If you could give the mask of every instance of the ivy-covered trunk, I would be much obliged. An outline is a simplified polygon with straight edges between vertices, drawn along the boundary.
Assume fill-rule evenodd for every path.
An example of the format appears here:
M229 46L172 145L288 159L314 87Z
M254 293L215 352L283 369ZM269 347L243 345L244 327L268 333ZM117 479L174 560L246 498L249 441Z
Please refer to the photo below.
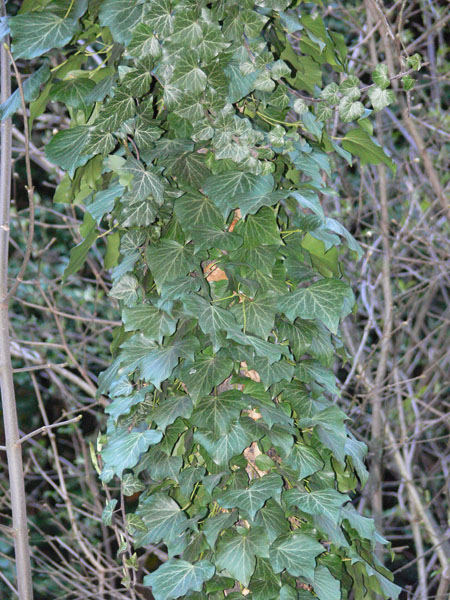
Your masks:
M356 260L362 251L343 225L325 215L320 200L332 191L335 153L351 164L353 154L364 162L394 164L372 139L371 110L380 110L393 100L385 67L380 65L362 97L362 83L347 71L347 52L343 36L328 30L313 6L287 0L107 0L90 2L53 0L39 3L34 13L29 2L10 22L14 57L31 59L63 47L66 57L50 70L46 62L28 81L27 100L36 100L40 84L46 84L37 101L55 100L67 105L72 126L56 134L46 148L47 157L67 172L54 199L84 204L83 242L72 250L66 277L82 267L91 246L106 240L105 266L111 269L111 297L120 301L123 325L115 331L112 365L101 377L99 392L110 397L108 429L99 439L103 482L119 476L124 496L139 494L138 504L127 516L135 549L163 544L169 558L143 580L156 598L285 600L397 598L399 589L374 554L375 543L383 543L371 520L358 514L351 501L357 489L366 482L365 445L348 432L332 367L337 355L343 355L338 324L353 310L354 296L343 275L340 258L346 248L348 260ZM351 124L343 138L332 137L328 124L338 119ZM117 499L106 507L105 518L111 518Z

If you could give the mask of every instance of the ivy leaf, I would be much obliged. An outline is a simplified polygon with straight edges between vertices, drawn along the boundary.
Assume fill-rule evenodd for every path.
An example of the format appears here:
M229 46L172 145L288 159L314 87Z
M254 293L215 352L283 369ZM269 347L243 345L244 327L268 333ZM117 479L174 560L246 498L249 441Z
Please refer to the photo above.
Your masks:
M328 103L331 105L336 105L339 101L339 88L336 83L332 82L323 88L319 96L324 99Z
M343 464L345 460L345 447L347 439L346 431L344 423L346 416L337 406L332 405L309 417L303 417L299 419L299 427L316 427L318 435L321 441L326 447L331 449L337 460Z
M363 487L364 487L368 480L369 474L365 465L364 461L367 454L367 448L366 444L350 437L347 437L345 445L345 453L351 457L354 467L357 473Z
M99 223L106 213L110 213L114 207L116 199L121 197L124 189L120 184L116 184L104 190L97 192L94 196L94 201L86 207L88 211L95 221Z
M261 380L264 384L266 389L275 383L284 380L289 381L292 379L294 372L294 366L285 360L281 360L272 364L267 357L257 357L252 363L252 367L257 371L261 378Z
M64 271L63 278L65 281L69 276L74 274L83 267L90 249L95 242L98 236L96 229L92 229L85 239L70 250L70 260Z
M233 368L233 361L221 355L209 355L205 354L198 357L192 366L187 367L183 375L183 380L190 394L196 402L200 397L207 395L211 392L212 388L223 382L230 374Z
M161 290L161 295L167 299L165 300L176 300L182 298L191 293L198 291L200 287L200 280L192 277L180 277L162 285Z
M147 338L158 341L160 344L164 336L171 336L175 331L178 319L173 317L151 305L142 305L131 308L125 308L122 313L122 317L125 328L125 331L134 331L138 330L143 332Z
M154 430L150 430L140 431L136 429L130 431L127 428L123 429L117 429L112 433L109 434L107 444L101 453L105 468L111 469L113 474L117 474L121 478L124 469L135 467L141 454L147 451L150 445L157 444L162 438L162 433Z
M277 301L275 295L263 294L256 294L254 298L243 297L240 302L234 305L231 310L238 322L243 328L244 332L248 332L256 335L266 340L274 325Z
M193 227L202 226L218 227L221 228L224 224L224 220L212 201L208 197L193 193L189 193L176 200L174 209L177 217L183 229L189 232Z
M45 154L50 161L68 172L72 178L77 168L86 164L93 154L83 154L88 135L88 126L76 126L70 129L59 131L51 140L47 145L45 149Z
M150 196L153 198L158 205L162 205L164 198L164 185L160 177L150 170L146 169L139 161L133 158L129 158L122 170L126 173L133 175L133 185L132 192L135 200L143 200Z
M247 214L255 214L262 206L271 206L285 198L287 193L282 191L273 191L273 177L270 175L262 175L257 180L250 190L241 193L237 192L233 200L235 206L240 209L242 217L245 218ZM222 200L223 213L227 207Z
M210 432L196 431L193 438L205 449L215 463L220 466L227 466L231 458L241 453L252 441L249 434L244 429L239 421L232 423L230 431L217 438Z
M348 131L343 140L342 145L343 148L352 154L360 157L362 165L367 164L378 164L383 163L387 165L395 175L396 169L396 164L387 156L382 147L375 143L368 133L359 127Z
M26 102L32 102L38 97L40 88L42 84L47 82L50 77L50 70L47 62L46 62L22 83L24 96ZM21 106L20 90L16 89L10 97L5 102L0 105L0 122L18 111Z
M157 57L161 52L160 45L158 39L154 36L151 28L146 23L139 23L134 29L132 38L127 49L130 55L137 58L142 58L148 56Z
M315 560L316 556L324 552L325 548L315 539L301 533L294 532L280 536L270 547L270 558L272 567L275 573L279 573L285 569L291 575L295 577L303 577L314 578Z
M137 298L137 292L139 284L135 276L129 274L125 274L125 275L116 280L109 293L109 296L121 300L127 305L133 304Z
M279 503L272 499L269 499L264 506L258 513L255 522L256 525L264 527L270 543L273 543L276 538L289 532L289 524L285 517L284 511L280 507Z
M126 397L119 396L105 408L105 412L110 415L115 422L123 415L128 414L133 406L142 402L143 398L139 392L130 396Z
M253 348L257 356L266 357L270 364L273 364L274 362L279 360L282 354L289 354L288 349L284 345L270 343L255 336L245 334L237 329L232 329L227 332L227 339L231 339L241 345L247 345Z
M333 279L322 279L312 284L306 288L300 288L293 292L282 297L279 303L279 307L292 322L297 317L305 319L319 319L332 333L336 334L340 319L343 315L343 309L345 301L351 291L348 285L344 281Z
M203 528L203 532L211 548L214 549L219 534L224 530L228 530L234 523L238 517L236 510L231 512L220 513L206 519Z
M226 532L217 544L216 557L217 568L224 570L243 585L248 586L251 577L255 569L256 563L256 555L267 555L267 549L268 543L263 528L254 527L241 533L233 532Z
M254 574L250 583L250 587L252 591L252 599L257 600L279 600L280 594L280 581L278 576L273 571L269 561L261 558L257 559L257 565Z
M331 370L324 368L319 362L312 360L302 360L297 367L297 375L300 381L307 383L316 382L324 386L330 393L339 395L339 390L336 385L336 379L334 374Z
M237 507L241 510L253 520L259 510L269 498L279 497L281 492L283 482L281 476L271 473L253 481L248 488L244 489L228 490L220 494L217 498L217 502L224 508L228 509Z
M386 107L395 102L395 93L391 90L384 89L376 85L376 86L369 88L368 93L370 100L375 111L379 111L384 109Z
M205 89L207 81L207 74L200 68L198 59L196 53L193 51L188 53L183 53L181 57L176 62L171 83L183 91L191 92L197 94L201 92Z
M261 246L261 244L268 245L280 245L281 241L279 229L277 224L275 211L268 207L262 207L256 214L247 216L241 227L237 227L236 230L238 232L242 231L245 246L249 248Z
M187 152L174 157L166 158L163 164L167 167L167 172L172 176L186 183L195 188L199 188L210 172L205 163L205 157L201 154L191 152Z
M124 227L133 227L131 226L143 227L151 225L154 221L156 217L157 211L156 203L150 198L144 199L139 198L133 201L129 198L134 195L133 191L122 198L122 208L119 218L120 224Z
M136 106L134 98L126 91L122 89L117 89L115 92L113 97L103 107L93 125L98 129L105 132L113 132L118 130L123 123L134 116L136 111Z
M296 443L293 448L286 462L292 468L298 473L298 479L303 479L323 468L324 464L318 452L313 448L302 443Z
M318 565L315 571L313 580L311 580L311 584L313 585L314 591L320 600L341 600L342 594L341 596L340 582L333 577L328 568L323 565Z
M220 27L211 23L204 23L201 38L196 46L198 52L201 59L206 62L209 62L230 44L226 42L222 34Z
M131 6L128 0L103 0L99 14L99 18L101 26L110 28L113 37L116 42L126 44L131 40L133 28L141 21L143 13L143 1L134 2Z
M151 586L153 597L157 600L170 600L184 596L191 591L201 591L204 583L213 577L216 568L209 562L205 560L192 564L184 560L173 558L160 566L156 571L144 577L144 585Z
M380 63L375 68L372 74L372 78L374 83L380 88L384 91L390 85L390 81L388 73L388 68L386 64Z
M151 448L139 465L139 472L146 469L151 479L156 482L161 482L166 479L177 481L179 473L183 463L182 457L178 456L168 456L158 445L153 448Z
M191 247L183 245L174 240L163 239L157 246L148 246L146 254L148 263L159 292L162 285L174 280L178 277L187 275L195 266Z
M360 99L361 93L359 87L360 83L359 79L355 76L349 76L340 84L339 89L342 95L347 97L352 101Z
M196 252L213 248L229 251L233 251L242 246L242 238L234 232L230 232L217 227L213 227L208 225L204 226L198 226L190 227L190 234L196 246Z
M192 294L183 300L184 307L187 314L198 319L199 325L203 332L210 335L213 342L213 351L219 351L221 344L218 335L220 331L227 331L231 329L237 329L238 326L232 314L221 308L216 304L209 302L197 294Z
M179 417L190 418L193 408L191 399L187 396L177 397L170 397L160 400L158 406L153 409L150 414L152 419L157 425L159 429L164 430Z
M168 378L178 363L180 357L188 356L194 351L195 347L192 343L192 339L184 338L166 345L160 346L150 339L143 335L139 334L134 336L129 340L121 345L121 362L127 373L133 372L136 368L140 369L141 377L147 381L151 382L156 388L160 389L161 382Z
M60 48L66 45L70 41L77 31L77 20L72 18L65 18L54 13L45 11L39 12L33 11L17 15L9 19L9 24L12 37L14 41L12 47L13 53L16 59L21 58L31 59L40 56L45 53L54 48Z
M313 340L313 334L315 333L314 324L307 321L296 319L293 324L291 324L284 320L280 320L277 324L280 337L280 341L285 339L289 341L289 345L296 359L299 360L302 355L309 351Z
M201 429L211 433L217 438L224 434L228 433L232 422L238 418L242 409L246 407L247 403L243 397L242 393L234 390L230 390L219 395L201 399L196 406L191 419L192 423Z
M145 14L145 23L149 25L153 32L158 35L163 39L167 38L173 32L173 19L172 8L170 0L153 0Z
M339 104L339 114L343 122L347 123L360 118L364 113L365 109L363 104L361 102L352 100L352 98L348 96L343 96Z
M110 526L112 522L112 519L115 508L117 504L117 499L112 499L111 501L107 501L102 513L102 521L105 525Z
M325 516L336 523L339 519L341 506L350 499L347 495L340 493L333 489L316 490L309 492L294 488L284 493L284 498L289 506L297 506L301 511L311 515L320 515Z
M371 541L374 544L377 538L374 520L361 516L350 502L341 508L341 515L343 520L347 520L351 527L357 531L360 536Z
M131 496L138 492L142 491L146 488L141 482L130 473L128 473L123 476L122 485L122 491L125 496Z
M96 85L94 81L86 77L81 77L74 79L69 79L59 82L53 86L50 96L53 100L62 102L74 108L79 108L86 109L88 106L87 98L89 93Z
M203 186L203 191L218 207L222 212L226 218L234 206L231 205L231 200L238 194L244 194L255 188L260 178L256 175L243 171L230 171L219 175L215 175L208 178Z
M185 514L174 500L162 492L157 492L144 498L140 498L136 514L141 518L144 523L146 528L145 532L140 532L135 542L139 546L144 546L150 543L158 543L162 540L173 541L187 528L188 522L187 518Z
M299 596L297 590L288 585L283 585L280 592L279 600L299 600ZM305 600L309 600L314 598L313 595L306 591L305 594L309 594L309 596L305 596ZM301 600L304 600L304 597L302 596Z

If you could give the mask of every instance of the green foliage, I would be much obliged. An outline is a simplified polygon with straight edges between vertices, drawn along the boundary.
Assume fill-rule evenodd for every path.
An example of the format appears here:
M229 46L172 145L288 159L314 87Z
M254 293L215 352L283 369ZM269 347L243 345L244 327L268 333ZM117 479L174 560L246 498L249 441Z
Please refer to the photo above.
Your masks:
M111 395L108 427L102 453L104 481L123 477L124 494L144 490L128 525L136 547L164 543L170 559L144 579L157 600L176 598L225 598L224 590L247 588L254 600L314 597L296 584L307 584L321 600L347 598L355 582L363 582L367 598L399 596L372 553L378 537L371 521L353 511L350 502L358 478L365 483L364 445L353 440L331 395L338 393L331 366L339 341L339 322L353 310L353 293L341 276L339 257L344 241L356 257L361 248L341 224L325 217L319 202L335 151L351 161L352 154L365 163L395 165L363 126L371 111L365 107L359 80L347 70L343 40L301 7L301 20L288 1L148 0L130 4L127 0L103 0L85 15L86 3L54 3L66 10L26 12L10 20L14 51L18 57L31 58L66 45L81 27L86 43L105 53L106 67L93 67L89 60L49 72L50 97L66 104L72 118L71 128L58 132L47 146L47 158L70 173L57 192L85 202L89 216L83 226L84 240L72 251L65 277L82 268L90 247L99 238L98 225L108 217L106 267L113 267L111 297L121 300L123 328L116 330L114 362L100 379L100 393ZM375 111L394 101L384 66L378 67L368 97ZM340 139L330 140L325 126L336 110L343 123L361 120ZM341 84L323 85L324 67L346 75ZM295 52L285 31L303 30L299 53ZM110 521L115 504L109 504L103 516ZM113 389L126 381L120 396Z

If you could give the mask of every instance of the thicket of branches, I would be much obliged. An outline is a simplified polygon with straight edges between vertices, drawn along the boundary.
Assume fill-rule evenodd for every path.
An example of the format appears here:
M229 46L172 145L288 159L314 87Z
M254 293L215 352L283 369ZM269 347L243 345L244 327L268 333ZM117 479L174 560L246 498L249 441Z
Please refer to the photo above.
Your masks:
M357 438L368 443L371 478L359 501L359 511L374 515L380 532L391 542L394 555L392 567L403 600L444 600L448 594L450 575L445 569L450 553L448 522L449 444L447 415L448 371L448 220L446 154L449 140L446 95L448 88L448 66L444 34L449 18L445 2L383 2L368 0L364 2L335 2L319 9L333 27L346 35L356 76L369 82L370 67L382 58L393 75L406 67L398 62L402 49L422 55L423 65L412 93L377 116L378 139L390 151L398 170L395 178L376 167L349 168L344 162L337 164L333 183L342 201L328 205L327 214L337 217L354 235L366 252L362 261L349 267L347 274L357 295L358 312L345 321L342 360L335 364L345 412L353 419L351 427ZM46 158L42 149L55 131L67 126L67 116L56 101L42 114L36 113L28 146L35 194L35 208L28 205L25 153L26 139L21 115L14 117L10 269L11 283L21 266L28 244L32 256L11 304L11 342L20 426L23 435L42 427L40 434L23 441L24 461L36 598L130 598L130 593L119 582L132 576L133 558L124 524L125 500L109 526L102 521L103 506L118 490L99 481L96 472L96 442L106 401L96 398L97 375L108 366L112 331L118 320L118 308L107 294L111 284L108 273L102 268L104 248L97 243L82 271L63 284L61 277L68 260L68 249L80 241L79 227L84 215L80 206L52 203L53 191L63 175ZM9 536L10 501L6 476L1 479L0 597L14 597L12 542ZM137 557L140 573L150 573L156 562L168 559L164 549L154 547ZM152 598L148 591L136 585L133 598ZM1 470L7 472L5 454L0 454ZM13 14L19 3L9 2L8 9ZM93 52L92 59L100 64L103 58ZM34 228L33 239L28 238L32 219ZM16 67L26 76L21 60Z

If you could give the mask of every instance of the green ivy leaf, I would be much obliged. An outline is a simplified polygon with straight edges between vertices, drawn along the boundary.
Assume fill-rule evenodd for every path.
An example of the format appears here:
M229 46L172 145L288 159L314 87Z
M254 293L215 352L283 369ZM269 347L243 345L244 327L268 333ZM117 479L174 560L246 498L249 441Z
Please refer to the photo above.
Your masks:
M92 229L84 240L70 250L70 260L64 271L63 278L65 281L69 276L74 274L82 268L86 260L90 249L95 242L98 236L96 229Z
M24 98L26 102L32 102L38 97L40 88L42 84L47 82L50 77L50 70L47 62L46 62L23 82L23 88ZM18 111L21 106L20 90L18 88L5 102L0 105L0 121L1 121L9 117Z
M37 12L33 11L17 15L9 19L9 24L12 37L14 41L12 47L13 53L16 59L20 58L33 59L41 55L54 48L60 48L66 45L70 41L77 31L77 19L71 18L65 18L49 11Z
M148 430L140 431L136 429L130 431L127 428L123 429L117 429L109 435L107 444L101 453L102 458L106 469L111 469L112 474L116 474L121 478L124 469L135 467L141 454L147 451L150 445L156 444L162 439L162 433L154 430Z
M143 12L143 1L139 0L131 5L127 0L103 0L99 14L100 24L104 27L109 27L114 38L117 42L126 44L131 40L133 28L137 25L142 18Z
M195 431L194 439L204 448L211 457L215 464L226 467L231 459L239 454L251 443L251 439L249 433L242 427L241 422L237 421L231 424L230 431L216 438L212 432Z
M112 519L115 508L117 504L117 499L113 499L111 500L106 502L105 506L102 513L102 521L105 525L110 526L112 522Z
M157 425L159 429L164 430L179 417L190 418L193 408L191 399L187 396L177 397L171 397L160 400L158 406L151 411L151 418Z
M183 378L189 392L195 401L202 396L208 395L214 387L222 383L231 373L233 366L233 361L221 355L209 355L205 354L198 357L192 365L186 368Z
M92 154L83 154L84 148L87 141L88 133L88 128L85 126L76 126L70 129L59 131L51 140L47 145L45 149L45 154L50 161L68 172L72 178L76 169L81 166L85 165L92 156Z
M79 78L63 80L54 85L50 94L51 99L62 102L74 108L79 108L86 109L88 106L88 95L96 85L94 81L86 77L77 77Z
M145 23L149 25L153 32L158 35L163 39L169 37L173 30L173 19L172 8L170 0L153 0L145 14Z
M187 518L185 514L174 500L162 492L157 492L144 498L140 498L138 507L135 514L140 517L145 526L145 531L141 531L137 537L136 542L138 546L144 546L150 543L158 543L162 540L173 541L187 528L188 522Z
M375 111L380 111L394 102L395 102L395 93L391 90L384 89L378 86L374 86L368 90L368 94L373 107Z
M286 520L285 515L278 502L272 499L271 499L266 502L264 507L258 512L255 522L258 526L262 526L265 530L270 543L272 543L280 536L289 532L289 525Z
M193 564L181 559L172 559L161 565L156 571L144 577L144 584L152 587L152 593L156 600L169 600L187 595L189 591L201 591L204 583L213 577L216 568L210 562L203 560Z
M274 325L277 301L275 295L263 294L256 294L254 298L243 297L239 303L235 304L232 308L232 312L240 326L243 328L244 332L248 332L266 340Z
M181 357L190 356L195 347L189 338L181 339L163 346L160 346L150 339L141 334L134 336L122 345L120 354L121 362L127 373L130 373L139 367L142 378L152 383L159 389L162 381L168 378L178 363Z
M167 240L163 239L158 245L149 247L146 254L149 266L159 291L162 285L174 280L180 276L186 275L195 268L195 261L194 261L191 247L181 244L174 240Z
M310 578L314 577L315 561L316 556L324 552L325 548L315 539L302 533L292 532L278 537L270 548L270 557L272 568L276 574L286 569L289 574L295 577L305 577Z
M383 163L387 165L395 175L396 169L396 165L386 154L382 148L373 141L369 134L360 128L356 128L349 131L345 136L342 143L342 147L353 155L360 157L362 164L378 164Z
M188 53L184 53L176 62L171 83L181 90L197 94L201 92L206 88L207 76L205 72L200 68L199 61L195 52L193 51Z
M255 569L256 563L256 556L267 556L268 544L263 528L253 527L249 530L245 530L241 533L233 532L226 532L217 545L216 558L216 562L218 569L224 570L243 585L248 586L251 577Z
M339 114L343 122L346 123L359 119L364 113L365 109L363 104L358 101L353 101L351 97L345 95L341 100L339 104Z
M123 310L122 317L126 331L142 331L147 338L161 343L165 336L171 336L175 331L178 319L173 317L151 305L144 305L131 308L126 308Z
M208 543L213 550L217 539L220 533L225 530L226 532L233 525L237 518L236 510L231 512L221 513L208 518L204 524L203 531Z
M283 481L280 476L275 474L269 474L258 479L254 480L248 488L242 489L229 490L222 493L217 497L217 502L224 508L233 508L237 507L241 510L253 520L259 510L269 498L275 498L280 496Z
M372 74L372 78L374 83L380 88L384 91L390 85L390 81L388 73L388 68L386 64L380 63L375 68Z
M305 513L312 515L320 515L325 516L336 523L339 519L340 511L341 506L350 499L348 496L333 489L316 490L309 492L294 488L284 493L284 498L289 506L296 506Z
M345 315L343 314L344 304L350 292L349 286L344 281L333 279L322 279L312 284L306 288L300 288L293 292L282 297L279 303L279 307L292 322L297 317L304 319L319 319L332 333L336 334L340 319Z
M244 399L242 393L232 389L217 396L207 397L200 400L196 406L192 418L192 423L201 429L210 433L217 438L225 434L229 433L231 425L239 416L242 409L246 407L248 403Z
M318 452L313 448L302 443L296 443L293 448L291 453L286 461L288 465L296 471L298 475L298 479L303 479L323 468L324 464Z

